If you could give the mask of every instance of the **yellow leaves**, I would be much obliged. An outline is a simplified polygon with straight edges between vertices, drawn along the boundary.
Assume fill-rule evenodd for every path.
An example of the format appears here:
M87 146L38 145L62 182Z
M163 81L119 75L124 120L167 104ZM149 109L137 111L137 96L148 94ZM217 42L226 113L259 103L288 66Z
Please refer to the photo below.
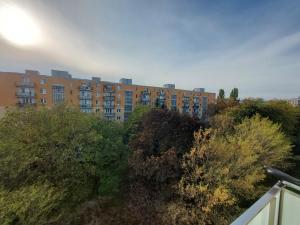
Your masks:
M207 191L208 189L208 185L206 185L200 184L198 187L198 191L202 193Z
M195 156L197 152L197 149L194 147L193 147L190 152L191 157L192 156Z
M182 166L184 173L178 186L178 193L181 198L181 204L185 207L188 212L192 211L196 208L196 213L192 224L197 224L201 220L206 222L206 224L228 224L232 217L237 211L239 202L256 198L262 192L259 183L266 177L262 166L266 164L276 166L280 162L285 163L291 151L291 146L282 133L279 132L278 125L275 125L267 119L263 119L258 115L244 121L238 125L231 124L230 118L220 117L213 128L205 131L200 130L194 134L195 139L193 147L190 152L184 156Z
M198 179L199 178L203 176L205 171L204 171L203 167L198 166L198 167L195 168L195 175Z
M226 176L229 172L229 170L226 166L224 169L223 167L223 171L222 169L221 174Z
M219 203L224 204L233 205L235 202L234 198L231 195L229 190L222 186L220 186L216 189L215 190L213 196L215 204Z
M213 212L215 207L222 206L231 206L235 204L236 202L235 198L230 194L230 190L224 186L218 186L211 194L207 193L207 198L204 202L203 200L203 205L201 208L201 209L204 213L208 214ZM210 192L212 191L211 189Z
M208 206L203 207L201 208L203 212L207 214L211 212L211 208Z

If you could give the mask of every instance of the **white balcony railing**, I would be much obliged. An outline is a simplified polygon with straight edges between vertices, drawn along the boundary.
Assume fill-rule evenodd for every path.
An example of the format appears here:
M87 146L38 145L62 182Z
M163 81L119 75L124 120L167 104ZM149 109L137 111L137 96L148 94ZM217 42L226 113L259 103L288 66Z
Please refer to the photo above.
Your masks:
M300 180L292 177L278 170L272 168L268 168L268 172L282 179L275 185L256 202L247 210L230 225L300 225Z

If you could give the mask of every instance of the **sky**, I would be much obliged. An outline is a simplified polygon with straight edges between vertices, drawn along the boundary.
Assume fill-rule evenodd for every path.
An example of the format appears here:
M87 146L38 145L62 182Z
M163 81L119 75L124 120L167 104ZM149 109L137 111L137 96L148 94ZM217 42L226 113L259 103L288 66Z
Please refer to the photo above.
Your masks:
M107 81L117 81L122 77L132 78L134 84L161 86L165 83L176 83L176 88L187 89L202 87L211 92L217 92L222 87L228 96L233 87L239 88L240 97L285 98L300 97L300 0L253 0L249 1L237 0L100 0L0 0L0 10L3 5L14 5L28 14L39 28L39 42L29 46L19 46L11 43L0 35L0 71L9 71L22 72L26 69L38 70L43 74L50 74L50 69L68 70L74 77L83 78L98 76Z

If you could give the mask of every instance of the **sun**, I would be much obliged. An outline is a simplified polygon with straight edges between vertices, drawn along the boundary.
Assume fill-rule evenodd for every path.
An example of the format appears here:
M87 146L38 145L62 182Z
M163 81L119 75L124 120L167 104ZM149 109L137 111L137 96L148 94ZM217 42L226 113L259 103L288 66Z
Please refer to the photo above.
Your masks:
M32 46L40 44L41 40L41 33L40 29L38 25L30 14L24 10L16 6L12 5L7 5L0 7L0 35L12 44L25 47L28 46Z

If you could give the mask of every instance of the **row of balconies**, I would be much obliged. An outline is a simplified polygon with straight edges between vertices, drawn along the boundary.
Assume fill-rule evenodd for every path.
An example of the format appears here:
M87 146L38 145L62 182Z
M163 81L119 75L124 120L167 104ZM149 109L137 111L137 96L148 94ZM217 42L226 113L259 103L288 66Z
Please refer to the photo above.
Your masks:
M114 90L106 89L103 95L104 96L104 100L114 100L115 94ZM34 83L30 81L17 81L16 84L17 87L29 87L33 88L34 87ZM141 101L144 102L150 101L150 96L148 95L142 94L142 98ZM81 95L80 94L79 99L84 99L91 100L92 98L92 94L90 95ZM92 90L92 88L87 86L82 87L81 85L80 90L91 92ZM28 93L21 92L17 92L17 96L28 96ZM166 100L165 95L159 95L158 97L160 101L164 101ZM194 100L194 104L199 103L199 100L197 101ZM35 96L35 92L31 93L31 96ZM183 103L189 102L190 101L184 100L183 99Z
M21 93L17 93L17 97L27 99L29 98L34 99L33 97L35 97L35 93L25 93L19 92ZM109 101L111 102L109 104L105 104L107 103L102 104L103 108L115 108L115 106L114 102ZM83 108L85 107L86 108L92 107L92 104L80 104L80 107ZM200 105L199 104L196 104L194 105L193 106L194 109L199 109L200 107ZM182 108L184 109L188 109L191 107L188 105L183 105ZM171 108L178 107L173 105L172 107L171 105ZM144 102L141 103L146 103L148 104L149 102L150 101ZM89 100L92 98L87 98L87 100ZM23 104L28 104L26 103L25 103Z

